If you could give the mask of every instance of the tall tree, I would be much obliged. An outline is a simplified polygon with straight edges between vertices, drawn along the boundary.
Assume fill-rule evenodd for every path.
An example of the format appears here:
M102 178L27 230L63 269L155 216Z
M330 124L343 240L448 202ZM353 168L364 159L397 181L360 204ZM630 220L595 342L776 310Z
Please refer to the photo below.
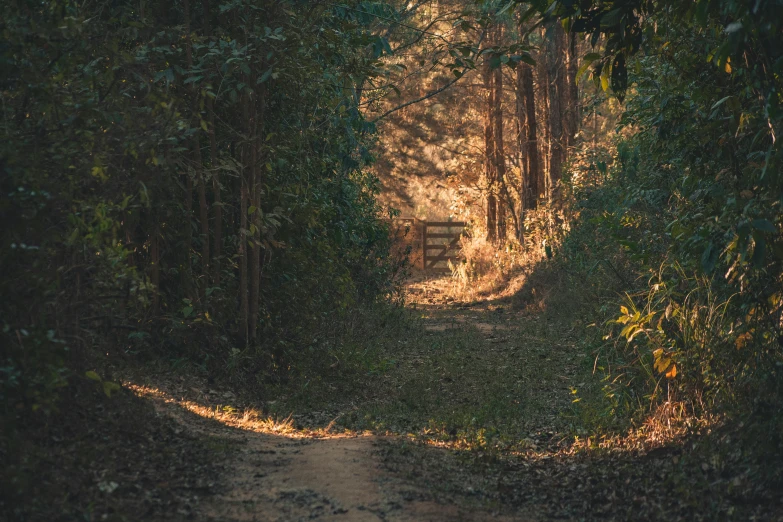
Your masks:
M248 244L250 240L250 228L248 224L248 214L249 210L248 203L251 197L251 186L253 182L251 171L251 166L252 155L251 150L252 144L250 138L252 131L251 101L249 93L245 93L242 98L245 140L241 147L242 163L239 200L240 206L239 210L240 216L238 236L239 240L238 250L240 278L239 286L240 326L240 334L246 343L249 342L250 308L248 269ZM247 74L244 79L247 81Z
M537 128L535 91L533 77L533 67L526 63L520 62L516 70L516 76L517 116L520 130L518 139L522 158L522 167L523 177L522 198L523 210L536 209L544 187L539 183L541 169L539 162ZM524 45L529 43L529 37L525 37ZM520 33L525 34L521 27ZM524 222L524 218L519 220Z
M497 238L497 209L498 203L495 188L497 179L496 164L496 154L495 150L496 144L495 134L496 126L494 121L496 116L495 107L496 103L495 98L497 92L494 88L495 75L492 66L491 54L486 54L482 66L482 72L485 93L484 124L485 164L485 173L487 188L486 227L488 240L494 242ZM488 32L493 35L494 27ZM494 39L490 38L490 44L494 43Z
M190 147L191 155L189 159L188 180L188 192L192 192L192 178L195 178L199 203L199 219L201 231L200 237L201 245L202 280L199 286L199 296L204 300L205 292L210 280L209 265L210 261L208 211L206 196L206 190L203 172L203 165L199 135L200 123L200 94L198 90L191 87L192 103L193 127L195 131L191 140ZM183 0L185 22L186 62L188 69L193 69L193 45L191 37L191 19L190 0ZM192 205L192 193L189 198L189 204Z
M264 118L266 105L266 88L262 84L256 91L254 99L251 104L252 117L251 126L252 130L251 139L251 188L250 192L252 211L250 275L250 298L249 319L250 323L249 336L254 341L257 337L257 330L261 293L260 282L262 255L261 231L262 223L261 217L262 189L262 174L264 170L261 151L260 152L261 142L259 136L263 135Z
M562 26L558 23L552 23L546 32L548 36L546 45L547 59L549 112L547 122L549 130L548 134L549 140L549 175L550 197L554 197L554 192L562 173L562 168L565 158L565 147L563 119L563 109L565 66L564 62L565 50L565 36Z
M497 229L497 240L502 241L506 240L506 209L509 198L506 182L506 173L504 140L503 93L503 82L502 65L498 63L492 72L492 87L493 93L492 98L492 124L494 128L492 135L494 141L493 152L494 172L495 176L494 191L497 199L495 220ZM496 31L496 41L502 44L503 26L498 24Z
M210 151L210 164L212 185L214 221L213 230L213 247L212 252L213 280L214 286L219 286L221 281L221 261L222 249L223 215L221 189L219 175L218 152L215 124L215 118L214 101L212 95L206 95L206 104L208 119L208 131ZM212 44L212 32L210 0L202 0L203 14L203 30L205 38Z
M570 147L573 143L574 138L579 130L579 126L581 119L579 93L576 77L578 69L578 47L577 34L572 32L567 35L567 64L565 74L565 79L566 87L564 91L566 94L566 100L565 137L566 147Z
M536 119L540 122L537 146L540 163L539 192L545 196L549 196L549 176L551 159L549 146L551 131L549 124L550 113L549 86L549 57L546 46L547 36L547 29L542 27L540 31L540 36L544 42L536 56L537 65L535 73L536 97L537 101L536 106Z

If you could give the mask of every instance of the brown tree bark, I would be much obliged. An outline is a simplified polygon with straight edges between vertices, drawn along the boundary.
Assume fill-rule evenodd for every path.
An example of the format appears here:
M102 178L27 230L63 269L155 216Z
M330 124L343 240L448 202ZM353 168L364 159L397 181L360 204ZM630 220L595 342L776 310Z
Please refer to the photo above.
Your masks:
M197 137L194 140L194 144L196 168L196 174L198 182L199 212L199 217L201 225L202 257L202 279L199 292L202 302L206 298L206 288L209 284L210 278L210 250L209 215L206 194L205 180L203 175L202 160L199 141Z
M495 128L494 120L495 114L494 108L496 91L493 87L494 75L490 65L490 55L485 55L482 72L486 93L486 101L484 115L485 161L485 170L487 185L487 201L486 216L487 240L494 242L497 238L497 199L495 193L496 172L495 170L496 160L495 147L496 141L494 136Z
M549 155L550 130L548 122L549 120L549 91L548 56L544 47L537 53L536 82L536 98L540 101L536 104L537 114L537 121L540 122L537 148L540 162L540 171L538 180L539 192L542 196L547 197L549 190L550 154ZM546 43L546 28L541 28L541 36Z
M523 206L524 210L537 209L539 198L542 194L542 187L539 181L541 169L539 163L535 92L533 77L533 68L528 64L520 63L517 67L517 114L520 129L519 144L522 155L523 181L522 191L523 195Z
M185 175L185 193L184 197L185 221L185 245L184 252L183 269L181 273L181 283L184 289L184 293L192 298L192 273L191 254L193 238L192 227L193 186L193 178L189 168L186 168ZM189 0L184 1L185 20L186 46L186 50L188 62L192 62L189 33L189 21L190 15Z
M213 198L214 221L213 228L213 257L212 262L214 275L213 279L215 286L219 286L221 279L221 268L223 213L220 183L218 173L218 154L215 123L214 103L212 97L206 96L206 103L208 118L208 131L210 147L210 158ZM208 38L212 37L210 17L210 5L209 0L203 0L203 25L204 35Z
M574 138L579 130L579 126L581 118L578 87L576 81L576 75L578 68L577 37L575 33L571 33L567 35L568 40L567 45L567 63L566 72L567 106L566 147L573 145Z
M563 59L565 51L564 45L564 32L561 25L555 22L550 27L547 33L548 38L546 43L549 109L548 113L549 163L549 189L550 198L554 197L554 191L561 176L562 167L565 157L562 101L563 97L562 88L564 84L563 77L565 73Z
M193 171L196 181L199 200L199 216L201 231L202 276L203 280L199 288L199 295L202 301L205 297L205 291L209 281L209 265L210 261L209 246L209 236L208 209L206 199L206 191L203 173L203 167L198 130L192 138L191 147ZM189 0L184 0L185 33L186 45L186 57L188 69L193 67L192 50L192 44L190 32L190 20L191 16ZM193 117L196 130L200 127L199 104L199 94L196 89L191 89L193 97ZM192 181L189 175L190 191L192 191Z
M261 241L260 233L261 227L261 193L262 189L260 161L260 142L258 138L263 125L265 102L265 91L262 86L256 93L256 97L251 104L252 121L251 142L251 201L256 210L252 213L253 231L251 244L250 271L250 283L249 334L251 339L257 339L258 318L260 302Z
M505 163L504 139L503 124L504 123L502 102L503 98L503 83L502 66L498 66L493 72L493 86L494 94L492 98L494 105L492 109L493 113L494 162L495 182L495 191L497 199L496 219L497 233L497 239L503 242L506 238L506 203L508 199L508 193L505 184L505 176L506 172ZM499 28L498 40L503 36Z
M240 192L239 196L240 202L239 237L238 251L240 275L240 281L238 290L240 307L240 316L239 320L241 337L247 342L249 340L248 331L248 308L249 304L248 293L248 270L247 247L249 237L248 222L247 218L248 212L248 208L247 203L249 198L248 183L248 169L246 166L249 161L249 144L245 143L242 147L241 157L243 166L240 183ZM249 122L246 121L245 129L249 129ZM250 120L249 119L246 108L246 120Z

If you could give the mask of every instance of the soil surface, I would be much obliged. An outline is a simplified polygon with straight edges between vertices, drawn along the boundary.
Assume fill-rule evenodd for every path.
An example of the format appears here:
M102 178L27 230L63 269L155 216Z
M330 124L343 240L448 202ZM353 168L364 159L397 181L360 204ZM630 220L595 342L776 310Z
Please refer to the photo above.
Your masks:
M389 466L385 456L397 441L386 437L367 434L353 435L329 435L292 431L288 425L276 426L226 419L227 423L211 421L222 417L211 413L219 405L172 398L183 393L174 394L128 383L129 387L141 396L151 399L162 416L168 417L195 437L207 437L225 442L226 458L222 463L216 494L204 500L188 518L227 521L285 521L314 520L369 521L512 520L496 511L435 499L427 487L404 479L398 471ZM182 410L190 410L198 415L191 415ZM515 516L513 520L529 520Z

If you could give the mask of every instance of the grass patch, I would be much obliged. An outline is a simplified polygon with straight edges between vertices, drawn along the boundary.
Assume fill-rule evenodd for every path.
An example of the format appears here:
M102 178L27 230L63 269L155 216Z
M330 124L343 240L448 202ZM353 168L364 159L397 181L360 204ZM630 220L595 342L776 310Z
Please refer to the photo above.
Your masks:
M341 363L318 379L275 388L270 410L279 415L291 413L303 424L321 425L336 419L335 425L343 429L407 435L419 440L458 447L488 450L526 448L537 444L531 441L540 436L569 431L573 387L588 380L590 367L586 354L568 334L570 328L551 317L525 315L510 302L487 302L474 306L459 304L409 307L405 316L374 330L360 342L355 340L342 346L333 356Z

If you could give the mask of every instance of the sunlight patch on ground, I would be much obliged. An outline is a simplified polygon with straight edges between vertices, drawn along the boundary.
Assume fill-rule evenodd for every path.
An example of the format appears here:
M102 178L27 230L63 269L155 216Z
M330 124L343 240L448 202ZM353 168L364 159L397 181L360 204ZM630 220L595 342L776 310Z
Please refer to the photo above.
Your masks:
M642 425L620 434L582 437L565 434L555 435L550 438L540 438L540 433L516 440L485 440L483 431L452 433L439 429L425 429L418 433L409 433L403 436L411 442L454 452L469 452L483 460L518 459L524 465L551 459L562 460L571 459L580 455L615 455L643 455L670 448L674 451L685 443L691 435L707 435L721 424L719 417L697 418L687 415L680 403L664 403ZM399 435L388 431L385 436L392 437Z
M347 431L331 433L334 422L323 428L313 429L297 429L291 416L281 419L268 416L253 408L239 408L226 404L210 404L205 401L198 402L178 396L156 387L138 384L131 382L124 382L123 386L139 397L151 400L171 406L175 406L203 418L216 421L226 426L243 430L295 439L300 438L338 438L370 435L367 433L356 433Z

